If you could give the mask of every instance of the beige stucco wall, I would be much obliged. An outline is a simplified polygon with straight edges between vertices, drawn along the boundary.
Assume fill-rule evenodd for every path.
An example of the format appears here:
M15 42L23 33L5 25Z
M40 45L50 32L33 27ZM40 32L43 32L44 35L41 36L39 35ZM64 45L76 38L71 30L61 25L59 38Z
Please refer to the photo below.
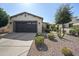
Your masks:
M43 20L40 18L27 14L26 13L26 17L25 18L25 14L21 14L23 15L19 15L10 19L12 20L9 22L11 22L10 27L11 31L9 32L13 32L13 22L16 21L37 21L37 32L39 33L40 32L41 34L42 30L42 24Z

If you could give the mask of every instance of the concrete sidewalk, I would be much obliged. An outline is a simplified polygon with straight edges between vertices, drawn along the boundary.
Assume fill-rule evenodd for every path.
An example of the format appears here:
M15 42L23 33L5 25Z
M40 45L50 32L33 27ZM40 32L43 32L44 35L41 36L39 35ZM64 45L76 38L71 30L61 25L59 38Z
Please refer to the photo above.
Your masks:
M33 40L29 41L25 41L13 40L2 38L0 41L0 56L23 56L21 55L26 56L29 50Z

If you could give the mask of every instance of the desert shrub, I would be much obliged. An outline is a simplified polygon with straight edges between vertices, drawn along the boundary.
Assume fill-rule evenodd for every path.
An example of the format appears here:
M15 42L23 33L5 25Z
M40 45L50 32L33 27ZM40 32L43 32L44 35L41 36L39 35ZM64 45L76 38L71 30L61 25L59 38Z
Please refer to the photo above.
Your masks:
M48 33L48 37L50 40L54 40L55 37L53 33Z
M53 31L57 31L57 27L55 27L54 26Z
M72 52L71 51L71 50L66 47L65 46L62 50L62 53L66 56L73 56Z
M72 35L79 36L79 28L74 28L70 30L69 33Z
M76 30L75 29L71 29L70 31L69 29L69 33L72 35L75 35L76 34Z
M76 32L79 37L79 28L76 28Z
M52 30L53 31L57 31L59 26L58 24L54 24L51 26Z
M36 33L36 36L44 36L43 33Z
M42 36L39 36L35 37L35 44L39 46L40 45L44 44L44 37Z
M57 28L54 24L52 27L51 25L52 31L57 31L58 30L58 26Z

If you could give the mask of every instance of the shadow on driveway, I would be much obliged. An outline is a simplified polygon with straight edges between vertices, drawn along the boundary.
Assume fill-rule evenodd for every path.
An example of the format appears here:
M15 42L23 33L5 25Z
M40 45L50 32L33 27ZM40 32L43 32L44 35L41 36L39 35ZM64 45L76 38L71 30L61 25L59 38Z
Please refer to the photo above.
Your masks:
M33 40L35 35L35 33L10 33L5 35L4 34L3 38L15 40L19 40L26 41Z

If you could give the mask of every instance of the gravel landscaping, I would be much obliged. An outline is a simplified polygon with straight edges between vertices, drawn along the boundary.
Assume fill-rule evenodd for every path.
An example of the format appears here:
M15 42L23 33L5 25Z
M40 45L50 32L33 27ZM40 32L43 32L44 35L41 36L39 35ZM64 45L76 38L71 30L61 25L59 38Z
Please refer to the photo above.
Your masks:
M56 36L55 40L54 41L48 40L50 39L45 39L44 41L44 45L42 51L40 51L36 48L35 41L33 41L32 45L28 54L28 56L63 56L65 55L61 53L63 52L61 52L62 48L66 47L70 49L72 52L74 56L79 56L79 38L77 37L72 36L68 35L64 35L66 36L62 39L60 39Z

